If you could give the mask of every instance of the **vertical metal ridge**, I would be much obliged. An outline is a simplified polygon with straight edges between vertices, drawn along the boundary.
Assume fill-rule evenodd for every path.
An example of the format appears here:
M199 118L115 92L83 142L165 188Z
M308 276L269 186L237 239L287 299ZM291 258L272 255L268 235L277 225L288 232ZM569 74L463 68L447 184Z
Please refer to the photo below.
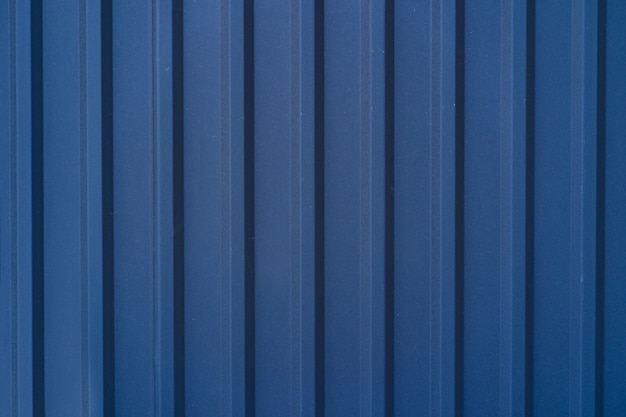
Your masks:
M371 158L371 111L372 107L371 96L371 26L370 17L372 0L361 0L360 33L360 86L361 90L360 103L360 226L360 274L359 278L360 296L359 326L360 388L360 416L372 416L373 383L372 378L372 287L372 280L371 203L371 177L372 173Z
M179 417L185 416L185 248L184 244L185 224L185 209L184 202L185 188L184 175L185 171L184 148L184 33L183 0L173 0L172 7L172 82L173 132L173 147L172 151L173 159L173 231L174 235L173 250L173 286L174 310L173 314L174 360L174 416Z
M31 161L32 223L32 310L33 398L33 412L35 416L45 416L44 358L44 240L43 161L43 56L42 13L42 0L31 0L31 52L31 132L32 136L31 149Z
M442 417L442 363L441 304L441 282L442 278L441 263L441 192L441 61L441 0L432 0L431 5L431 93L431 169L431 235L430 256L431 270L430 299L431 303L430 334L430 413L433 417Z
M516 2L509 0L504 0L502 4L501 87L501 127L502 131L501 168L502 175L501 182L501 242L500 335L500 408L502 415L524 415L529 411L526 406L526 356L529 349L526 343L526 298L528 294L526 286L527 267L526 263L527 251L526 215L528 204L526 192L527 184L527 111L525 102L527 97L526 85L527 71L526 65L527 43L527 2Z
M433 416L461 415L462 405L460 390L462 383L462 330L458 315L462 313L462 297L459 293L462 274L459 270L463 254L458 252L463 243L461 227L463 205L460 179L458 171L462 171L462 135L457 131L462 120L458 114L463 109L459 101L462 88L458 77L463 74L458 59L463 59L463 51L458 42L463 36L462 14L459 0L432 0L432 25L431 98L432 102L431 127L431 179L432 183L431 208L432 223L431 248L431 412Z
M582 181L581 194L581 207L582 211L581 226L581 263L583 279L580 284L581 298L580 340L581 348L581 415L593 415L597 407L596 403L597 389L596 382L598 353L596 347L597 308L596 303L598 294L597 277L597 266L599 261L597 257L598 233L597 203L598 199L598 162L599 144L597 124L598 118L598 45L599 6L597 2L581 2L580 18L581 36L581 125L581 177Z
M244 278L245 356L245 387L246 417L254 417L255 413L255 281L255 178L255 124L254 101L255 88L254 33L254 0L243 0L243 28L244 94L244 209L244 261L245 265Z
M585 10L581 0L572 2L571 17L571 71L572 75L570 87L571 101L570 116L571 124L570 171L570 247L569 342L569 412L571 416L585 416L586 397L584 391L588 383L584 382L586 371L588 354L584 341L586 329L586 303L585 290L589 282L595 281L595 277L587 272L587 263L595 261L587 256L587 236L586 218L595 217L594 213L587 210L586 203L587 195L592 196L595 203L595 190L588 189L587 178L595 169L595 167L586 174L587 150L585 145L587 116L586 100L587 96L585 54Z
M315 282L314 286L315 324L315 413L316 417L323 417L325 413L325 52L325 23L325 0L314 0L314 125L314 196L315 206L314 221L315 225L314 238Z
M463 4L461 0L432 0L431 60L431 228L431 369L431 415L436 416L462 415L463 351L462 315L463 311L462 282L463 252L463 191L463 135L461 129L463 125L463 47L464 27Z
M571 79L570 83L571 105L569 110L571 123L570 166L570 213L569 224L570 228L569 269L570 278L569 289L569 376L568 380L569 406L569 416L581 417L582 385L582 359L583 355L581 346L582 296L581 286L584 279L582 263L582 202L583 198L582 147L583 138L582 125L582 50L582 24L581 20L582 14L581 0L576 0L571 3L571 41L570 45L571 53Z
M85 0L79 0L79 71L80 119L79 128L80 142L79 147L80 197L80 298L81 332L80 336L81 344L81 407L82 417L88 417L90 408L89 401L89 355L89 321L88 298L89 291L88 270L88 225L87 164L87 100L86 31L86 7Z
M103 417L115 417L115 319L114 296L114 193L113 166L113 103L112 54L113 50L112 35L112 0L101 0L101 104L102 134L101 152L102 158L102 277L103 363Z
M302 171L301 156L302 142L301 89L300 64L301 26L300 22L301 10L301 0L291 0L290 5L290 93L291 173L291 220L291 292L290 315L291 339L291 416L303 416L302 341L303 326L302 317L302 279L303 275L302 254L302 231L303 213L301 205L302 197Z
M525 290L526 294L525 301L525 339L526 343L525 356L525 417L531 417L535 414L533 409L534 391L534 285L535 265L534 250L535 228L535 72L536 68L535 63L536 55L535 51L536 43L536 11L535 0L527 0L526 19L526 45L525 68L526 95L525 114L526 163L525 168L526 175L525 204Z
M16 51L17 46L16 13L16 0L9 0L9 34L10 96L10 172L11 202L10 213L11 221L10 230L11 242L10 275L11 325L11 417L18 417L18 324L17 269L17 82L16 78L17 74Z
M512 392L514 388L513 363L513 328L514 324L513 309L513 282L514 278L513 259L513 192L513 124L512 120L513 106L513 64L512 60L513 50L513 5L511 0L502 0L501 5L500 28L501 34L500 57L501 61L500 76L500 112L501 144L500 167L501 171L500 184L500 286L499 290L500 304L499 312L500 316L499 327L499 409L502 416L513 416Z
M89 2L84 0L85 12L85 69L84 73L85 85L85 194L86 202L85 228L86 254L85 277L88 282L87 287L86 304L87 316L86 335L88 356L85 364L87 380L87 416L104 417L103 395L105 391L103 369L103 262L102 197L103 193L102 182L102 52L101 24L102 22L101 1Z
M455 204L454 225L454 251L455 255L454 292L455 307L454 314L454 330L455 336L454 340L455 374L455 413L456 417L462 417L464 413L464 406L463 402L464 394L464 316L465 304L464 300L465 226L465 186L464 182L465 168L465 74L465 0L456 0L455 9L455 85L454 98L455 108L454 113L455 143L454 200Z
M180 256L182 255L182 212L183 196L182 180L183 170L182 113L182 81L180 71L182 56L177 56L182 34L182 26L178 24L177 3L168 1L153 1L151 9L152 17L151 57L152 71L152 162L153 234L152 238L153 252L153 310L154 364L155 414L159 416L179 415L183 403L178 401L181 385L179 364L181 360L180 348L183 341L178 338L183 330L184 320L178 321L180 301L180 285L184 285L184 278Z
M159 117L159 91L158 66L159 53L157 45L159 28L157 21L158 17L157 0L150 0L149 6L150 14L150 72L149 76L151 81L150 112L151 162L151 195L152 199L150 207L151 213L151 233L150 240L152 256L152 281L151 285L152 317L152 364L153 368L152 393L152 413L157 417L163 417L162 400L163 381L162 368L162 334L161 330L162 324L162 283L163 277L160 265L162 256L161 239L161 225L162 217L159 202L161 195L159 183L162 169L160 162L160 130L158 125Z
M226 0L220 3L220 116L220 141L221 153L220 157L221 173L221 206L220 267L222 272L221 291L221 394L222 399L220 416L225 417L231 415L233 399L232 386L233 379L231 362L233 357L232 348L233 343L232 330L232 276L233 272L231 266L232 259L231 214L231 192L232 184L230 172L231 168L230 129L231 116L230 59L229 47L230 39L230 1Z
M454 293L455 299L454 321L455 337L454 341L455 347L455 416L463 417L463 374L465 367L464 343L465 335L464 321L465 305L464 289L465 285L464 269L465 259L465 183L464 179L465 171L465 25L465 0L456 0L456 9L455 14L456 18L455 61L456 65L455 80L455 100L456 106L454 114L455 140L455 177L454 181L455 197L455 212L454 217L455 243L454 247L455 265Z
M393 417L395 410L394 388L395 378L394 366L395 350L395 295L394 291L395 285L395 198L394 190L395 186L395 0L385 0L385 38L384 42L385 62L385 95L384 99L385 111L384 117L385 131L385 160L384 164L385 186L385 232L384 260L385 266L385 316L384 320L385 330L385 413L386 417Z
M607 0L599 0L598 4L597 63L597 114L596 124L597 150L596 173L596 262L596 301L595 348L596 352L595 375L595 417L604 417L604 345L605 341L604 337L605 331L604 327L605 319L605 274L606 204L606 86L607 60L606 52L607 44Z
M16 106L15 110L16 128L15 144L16 160L15 186L16 190L16 259L17 267L16 274L17 310L17 353L18 415L27 417L34 416L34 401L35 397L33 379L34 372L33 325L33 247L31 243L33 234L32 165L32 131L33 121L32 106L33 92L32 27L31 1L15 2L15 26L16 30L15 43L15 94Z
M528 353L533 347L529 345L526 331L528 324L527 300L531 293L527 286L527 275L533 271L528 269L527 260L529 255L528 248L527 213L530 206L527 196L528 182L528 149L527 145L528 95L527 87L529 69L527 65L528 41L528 0L521 2L512 2L512 74L514 83L512 101L512 146L513 194L512 207L515 211L513 215L512 266L516 278L512 286L512 298L513 337L511 341L513 351L512 364L512 413L527 416L533 411L527 407L528 388L527 383L527 368L533 365L527 363Z

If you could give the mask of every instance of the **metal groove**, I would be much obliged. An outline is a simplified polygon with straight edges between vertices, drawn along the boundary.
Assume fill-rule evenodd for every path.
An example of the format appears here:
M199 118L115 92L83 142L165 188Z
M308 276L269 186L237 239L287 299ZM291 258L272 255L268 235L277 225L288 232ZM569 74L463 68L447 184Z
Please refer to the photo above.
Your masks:
M102 260L103 267L102 300L103 373L103 416L112 417L116 415L115 404L115 315L114 292L114 190L113 163L114 159L113 128L113 64L112 60L113 52L112 23L112 0L101 0L101 81L102 167Z
M314 238L315 280L314 290L315 310L315 347L315 417L325 417L325 412L325 328L325 272L326 268L324 244L325 240L325 194L324 189L325 177L325 46L325 0L314 0L314 6L314 114L314 198L315 234Z
M184 324L185 310L185 226L184 222L185 216L185 192L184 139L185 135L184 124L184 35L183 0L172 0L172 81L173 135L172 139L173 171L173 227L174 233L173 252L173 262L174 336L174 412L176 417L183 417L185 413L185 328Z
M33 413L38 416L45 417L44 356L44 237L43 165L44 151L43 144L44 138L43 123L44 119L43 90L43 43L42 4L41 0L31 0L31 123L32 141L31 145L32 205L32 338L32 355Z
M244 309L245 345L245 407L246 417L255 417L255 239L255 115L254 107L255 103L254 16L254 0L243 0L243 51L244 73L243 83L244 95L243 99L244 123L244 223L244 255L245 269L244 273L245 301Z
M395 277L395 207L394 203L395 197L394 191L395 185L395 104L394 100L395 94L395 0L385 0L385 37L384 41L385 55L385 92L384 103L385 109L384 120L385 154L384 169L385 201L384 205L385 217L385 242L384 251L385 273L384 283L385 299L385 316L384 320L385 330L385 416L390 417L395 414L394 382L395 378L394 365L395 337L395 293L394 289Z

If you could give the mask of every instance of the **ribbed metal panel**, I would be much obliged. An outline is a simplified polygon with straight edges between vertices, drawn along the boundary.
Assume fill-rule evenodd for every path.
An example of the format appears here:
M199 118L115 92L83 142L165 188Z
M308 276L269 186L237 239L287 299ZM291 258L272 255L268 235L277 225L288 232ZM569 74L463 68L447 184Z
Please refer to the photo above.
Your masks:
M619 0L73 0L5 0L0 6L0 417L223 416L618 416L626 413L626 2Z

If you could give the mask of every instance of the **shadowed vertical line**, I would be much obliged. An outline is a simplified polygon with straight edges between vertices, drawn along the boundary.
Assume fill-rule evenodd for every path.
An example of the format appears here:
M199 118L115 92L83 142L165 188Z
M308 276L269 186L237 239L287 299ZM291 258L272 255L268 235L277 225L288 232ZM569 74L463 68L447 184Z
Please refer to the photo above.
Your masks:
M255 203L254 162L254 69L254 0L244 0L244 52L244 189L244 230L245 242L244 246L245 280L244 308L245 326L245 407L247 417L253 417L255 413L255 282L254 278L255 270Z
M80 86L80 162L80 282L80 297L81 331L80 335L81 343L81 409L83 417L87 417L89 413L89 333L88 300L89 286L87 271L88 255L87 192L87 152L86 148L87 135L86 130L87 126L86 67L86 7L85 0L79 0L79 56L80 66L79 70Z
M17 341L18 337L17 326L18 328L17 315L18 308L17 301L17 131L16 68L16 0L10 0L9 7L9 38L10 49L9 53L10 71L10 149L11 155L10 160L11 165L10 169L11 193L11 261L11 299L11 403L12 417L18 417L18 391L17 387L18 381L18 350Z
M184 262L185 258L184 237L185 230L184 215L184 196L185 192L184 171L184 75L183 0L173 0L172 9L172 56L173 76L172 80L173 120L173 224L174 230L173 261L174 283L173 281L174 313L174 412L176 417L183 417L185 413L185 313L185 267Z
M43 286L44 274L44 239L43 163L43 47L42 24L42 0L31 0L31 71L32 131L31 165L32 173L32 310L33 395L33 412L35 416L41 417L45 416L44 357L44 290Z
M604 300L605 294L605 218L606 210L605 206L606 198L606 79L607 59L606 55L607 39L606 27L607 21L607 0L599 0L598 6L597 97L597 140L596 187L597 191L596 212L596 312L595 338L596 342L595 375L595 411L596 417L602 417L604 413L603 403L604 387L604 342L605 304Z
M103 281L102 285L103 321L103 416L108 417L115 417L115 389L114 322L114 230L113 155L114 151L113 136L113 111L112 44L112 0L101 0L101 70L102 78L101 83L102 111L102 243Z
M463 417L464 380L463 376L464 366L464 322L463 318L464 310L464 216L465 203L464 196L464 177L465 169L464 155L465 139L464 130L465 116L464 112L465 104L465 66L464 62L465 50L465 0L456 0L456 25L455 42L456 46L455 55L456 70L455 75L455 101L456 105L455 116L455 215L455 339L455 413L457 417Z
M290 75L291 159L291 266L292 273L290 314L291 341L291 416L299 416L303 415L302 398L303 381L302 376L302 246L302 220L303 214L301 205L302 197L301 189L302 185L301 158L302 137L301 130L301 109L300 48L301 42L300 33L301 29L300 20L301 9L300 0L290 0Z
M385 155L385 245L384 249L385 265L385 416L390 417L394 415L394 388L395 378L394 371L395 337L394 326L395 296L394 292L395 284L395 211L394 198L395 176L395 30L395 0L385 0L385 7Z
M324 28L324 0L314 0L314 27L314 59L315 63L314 76L314 106L315 142L314 147L315 157L315 188L314 192L315 206L315 256L315 393L315 417L323 417L325 413L325 317L325 257L324 253L325 239L325 215L324 211L325 201L324 183L325 179L325 60L324 49L325 45Z
M533 385L534 375L533 371L534 349L534 337L533 333L534 321L534 239L535 217L535 59L536 33L535 0L527 0L526 61L526 171L526 225L525 229L526 255L526 292L525 309L526 313L525 328L526 349L525 354L525 417L533 417Z

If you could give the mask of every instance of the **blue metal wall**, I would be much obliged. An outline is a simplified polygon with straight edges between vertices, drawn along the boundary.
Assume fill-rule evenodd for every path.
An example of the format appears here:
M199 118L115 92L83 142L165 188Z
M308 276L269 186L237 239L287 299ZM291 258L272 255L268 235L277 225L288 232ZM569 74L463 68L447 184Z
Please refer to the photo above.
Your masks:
M111 416L626 416L626 2L617 0L2 0L0 11L0 417Z

